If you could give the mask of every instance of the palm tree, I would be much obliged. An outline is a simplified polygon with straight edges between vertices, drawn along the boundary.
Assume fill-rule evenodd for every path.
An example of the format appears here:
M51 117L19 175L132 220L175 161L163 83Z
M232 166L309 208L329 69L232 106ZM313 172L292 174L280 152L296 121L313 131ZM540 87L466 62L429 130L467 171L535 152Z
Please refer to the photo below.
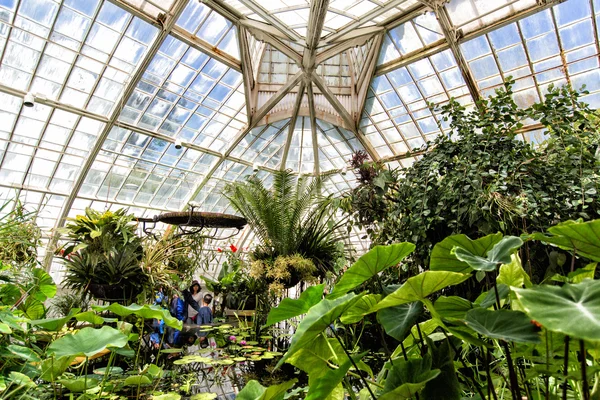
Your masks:
M336 261L340 254L338 243L344 240L345 236L341 227L344 221L336 217L331 197L322 196L322 187L327 176L308 177L304 176L296 178L290 169L274 173L273 186L268 190L256 176L249 176L246 181L231 183L225 187L223 194L230 202L233 208L245 217L249 226L260 242L251 255L254 260L264 260L273 262L278 256L292 256L299 255L313 262L317 270L318 276L323 277L327 272L332 271Z

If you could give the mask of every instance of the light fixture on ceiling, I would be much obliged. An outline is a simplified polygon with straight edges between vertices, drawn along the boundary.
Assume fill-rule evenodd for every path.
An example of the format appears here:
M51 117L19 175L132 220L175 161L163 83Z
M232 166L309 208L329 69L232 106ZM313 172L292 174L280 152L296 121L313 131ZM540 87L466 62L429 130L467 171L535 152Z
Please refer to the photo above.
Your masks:
M33 107L35 102L35 97L33 93L29 92L24 96L24 101L23 105L26 107Z
M348 169L347 167L343 167L340 172L341 174L341 175L345 176L347 173Z
M260 164L258 163L254 163L253 166L253 172L259 172L260 166Z
M183 144L181 140L182 139L176 139L175 142L175 149L180 150L182 148Z

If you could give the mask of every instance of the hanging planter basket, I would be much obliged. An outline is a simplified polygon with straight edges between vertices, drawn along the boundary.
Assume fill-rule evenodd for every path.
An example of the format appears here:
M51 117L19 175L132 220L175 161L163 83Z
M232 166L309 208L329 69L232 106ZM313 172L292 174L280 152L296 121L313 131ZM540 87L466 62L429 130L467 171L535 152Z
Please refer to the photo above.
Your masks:
M207 228L229 228L242 229L247 223L246 219L235 215L207 212L194 211L192 212L173 212L160 214L154 218L155 221L173 225L194 227Z

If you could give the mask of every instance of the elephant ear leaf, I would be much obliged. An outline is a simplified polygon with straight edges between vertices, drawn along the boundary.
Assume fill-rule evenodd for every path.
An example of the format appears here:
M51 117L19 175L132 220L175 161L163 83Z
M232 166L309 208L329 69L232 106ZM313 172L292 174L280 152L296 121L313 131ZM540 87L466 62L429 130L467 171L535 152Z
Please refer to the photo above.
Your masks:
M533 233L530 237L536 240L555 245L564 250L574 250L579 255L595 261L600 261L600 220L587 221L589 222L571 221L566 221L548 229L548 232L553 236L548 236L541 233Z
M395 361L393 366L388 374L382 394L377 398L380 400L405 400L414 399L416 394L423 389L428 382L436 378L440 373L439 369L431 369L431 357L425 354L425 357L416 359L400 360Z
M526 314L519 311L507 310L490 310L482 308L475 308L467 312L466 319L466 324L472 329L480 334L490 338L523 343L539 343L540 339L538 334L539 328L532 323L530 318Z
M600 280L585 280L577 284L566 284L561 287L543 285L528 289L513 289L528 316L549 330L562 333L575 338L596 341L600 340Z
M449 271L463 273L471 272L472 268L465 262L458 259L452 254L452 250L456 247L462 248L474 255L482 257L486 255L490 249L502 239L502 234L496 233L474 240L463 234L453 235L446 238L434 246L430 260L430 270L435 271Z
M377 312L377 318L388 335L399 341L403 341L410 332L411 328L416 322L418 318L423 312L423 306L421 302L414 302L383 309Z
M305 400L318 400L327 399L328 397L342 381L346 375L347 371L352 367L352 362L348 357L337 369L330 369L320 377L314 380L310 385L309 391ZM355 363L368 353L365 352L359 355L353 355L352 358Z
M510 264L512 254L519 248L522 246L523 242L519 237L510 236L506 236L494 245L485 257L474 254L468 250L458 246L453 248L452 252L458 260L465 262L467 264L474 270L487 272L496 270L501 264Z
M320 302L323 296L324 284L315 286L311 286L304 291L297 300L288 298L282 300L278 307L274 308L269 312L266 327L282 321L299 316L308 312L310 308Z
M334 288L332 292L328 297L333 299L342 296L388 268L397 265L407 256L415 250L415 244L406 242L384 246L376 246L357 260L343 275Z
M326 299L323 300L309 310L298 326L292 339L288 350L278 363L277 367L281 366L288 358L306 346L310 345L318 335L344 314L348 310L352 308L363 296L350 293L334 300Z
M239 400L283 400L286 392L292 387L293 387L297 380L295 379L276 385L274 385L267 388L261 385L258 381L254 380L249 381L236 397Z

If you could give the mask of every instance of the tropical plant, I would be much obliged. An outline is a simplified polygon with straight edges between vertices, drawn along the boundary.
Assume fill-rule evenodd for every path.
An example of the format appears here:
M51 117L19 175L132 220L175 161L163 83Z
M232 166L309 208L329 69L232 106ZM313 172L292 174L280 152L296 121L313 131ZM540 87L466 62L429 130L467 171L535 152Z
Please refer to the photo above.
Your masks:
M0 261L6 264L21 265L27 265L31 266L37 264L37 248L40 244L41 235L41 231L35 222L36 213L26 211L21 201L17 199L13 201L8 201L0 206Z
M468 112L464 106L453 100L439 109L449 132L427 145L425 153L411 167L401 170L388 169L382 162L369 162L365 154L356 154L352 161L360 183L342 202L343 207L352 217L353 223L365 228L373 242L381 244L406 241L414 242L418 247L411 257L412 273L428 265L434 244L455 233L478 237L498 232L510 235L532 232L572 218L598 218L600 214L598 195L600 188L600 122L599 113L580 101L581 94L568 88L550 88L543 101L522 109L513 101L512 80L492 97L479 101L473 111ZM527 243L521 255L537 282L545 279L548 256L544 249L534 243ZM546 140L541 143L523 141L521 128L532 121L539 121Z
M63 259L66 269L64 286L79 292L90 292L96 297L115 300L130 301L148 285L150 275L142 267L141 263L144 253L141 239L136 234L136 226L133 215L128 215L126 209L120 209L114 212L109 211L103 212L96 211L88 208L84 214L70 220L66 227L59 231L67 241L57 252Z
M567 221L549 229L547 234L537 233L521 237L494 235L474 241L463 235L449 237L435 246L436 267L409 278L399 286L381 287L378 293L367 293L368 281L380 281L380 274L394 268L415 250L415 245L404 243L376 247L364 255L342 275L329 295L322 299L323 285L310 288L296 300L286 299L268 315L269 324L302 316L289 347L277 365L292 364L308 375L307 389L306 399L343 398L346 393L355 398L392 399L429 399L457 400L465 398L504 399L594 399L600 395L600 370L598 366L598 350L600 311L600 281L593 279L597 263L600 259L600 219L591 222ZM524 244L533 241L549 243L571 252L582 261L593 261L584 267L552 277L560 285L533 285L517 254ZM375 322L382 328L382 354L371 354L383 358L383 363L367 362L359 335L351 334ZM444 296L446 288L479 278L487 281L487 289L473 302L457 296ZM264 388L253 382L247 393L277 391L278 387ZM386 343L394 343L397 347L392 352ZM292 385L280 387L284 394ZM379 370L372 369L369 365L379 365ZM377 322L368 317L376 314Z
M248 177L246 182L232 183L225 187L223 193L234 209L247 219L248 224L259 241L258 246L252 251L252 259L261 261L271 266L277 263L277 257L288 257L287 267L289 274L278 278L268 275L269 268L263 268L262 276L272 282L276 281L289 287L298 283L300 276L306 277L305 271L307 267L305 259L314 264L313 276L323 277L333 271L337 260L341 255L337 244L345 238L340 229L344 220L336 218L332 197L322 195L322 187L326 177L322 176L311 178L303 176L295 177L291 170L274 172L272 189L267 189L262 181L255 176ZM279 264L287 262L281 259Z

